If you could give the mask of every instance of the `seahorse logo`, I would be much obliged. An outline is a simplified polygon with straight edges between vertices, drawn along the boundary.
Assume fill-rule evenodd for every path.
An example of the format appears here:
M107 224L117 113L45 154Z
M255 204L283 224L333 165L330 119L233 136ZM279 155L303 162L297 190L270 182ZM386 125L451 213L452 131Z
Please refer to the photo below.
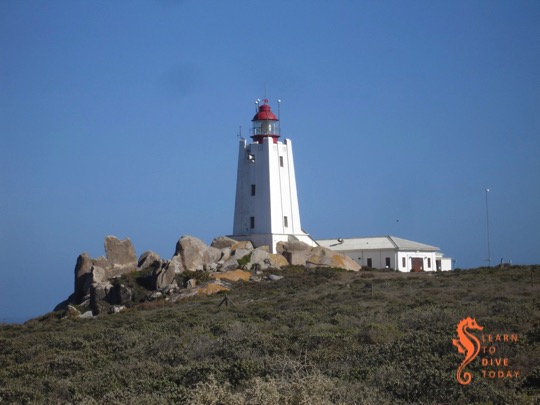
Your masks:
M468 317L459 322L457 326L457 333L458 339L453 339L453 344L457 347L459 352L465 355L464 360L458 368L456 376L459 383L463 385L466 385L470 383L472 378L471 373L463 371L466 366L478 356L481 346L479 339L469 330L477 330L481 331L484 327L478 325L475 319Z

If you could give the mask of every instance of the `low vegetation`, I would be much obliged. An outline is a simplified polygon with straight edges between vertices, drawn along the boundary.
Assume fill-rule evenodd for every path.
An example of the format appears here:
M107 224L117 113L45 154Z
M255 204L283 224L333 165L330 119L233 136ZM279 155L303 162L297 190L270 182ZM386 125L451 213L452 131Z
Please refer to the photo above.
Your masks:
M390 404L413 403L436 404L532 404L540 402L540 266L520 266L437 273L409 273L366 271L356 273L326 269L308 269L292 266L279 272L284 278L276 282L239 283L228 293L229 305L220 305L225 295L194 298L173 304L163 301L145 302L119 314L105 315L92 319L58 319L58 314L52 313L22 325L0 325L0 403L35 404L162 404ZM516 344L497 344L497 356L508 359L508 368L519 371L519 376L510 378L483 378L481 355L467 367L474 379L468 386L456 382L456 369L464 358L452 343L458 321L470 316L485 327L483 333L517 334L520 338Z

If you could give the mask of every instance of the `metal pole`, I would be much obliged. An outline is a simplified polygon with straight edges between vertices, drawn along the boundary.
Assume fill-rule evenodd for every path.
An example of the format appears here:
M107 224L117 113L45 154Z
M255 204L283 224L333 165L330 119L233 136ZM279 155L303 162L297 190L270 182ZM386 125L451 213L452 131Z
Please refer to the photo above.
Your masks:
M488 198L488 194L490 190L491 189L487 188L485 190L485 194L486 214L486 220L487 240L487 252L488 256L487 257L488 267L491 267L491 258L490 243L490 239L489 218L489 213Z

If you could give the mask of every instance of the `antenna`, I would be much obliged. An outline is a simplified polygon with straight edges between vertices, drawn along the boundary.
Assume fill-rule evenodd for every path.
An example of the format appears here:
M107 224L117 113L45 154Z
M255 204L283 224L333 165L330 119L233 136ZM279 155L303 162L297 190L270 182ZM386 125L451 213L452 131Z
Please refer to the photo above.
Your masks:
M279 133L281 136L281 126L280 109L281 99L279 99L277 100L278 106L278 113L279 129Z
M241 139L242 139L242 127L240 124L239 129L239 131L237 137Z
M256 106L256 112L258 112L258 108L261 100L259 99L258 98L255 102Z

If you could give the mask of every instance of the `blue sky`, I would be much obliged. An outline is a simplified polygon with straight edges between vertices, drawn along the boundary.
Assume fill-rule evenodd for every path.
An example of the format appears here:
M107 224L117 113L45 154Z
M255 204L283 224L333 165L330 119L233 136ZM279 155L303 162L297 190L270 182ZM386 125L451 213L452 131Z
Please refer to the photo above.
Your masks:
M526 265L540 261L540 1L275 1L266 3L245 1L4 1L0 2L0 256L0 321L21 321L47 312L72 292L74 260L85 250L93 257L102 256L104 236L130 237L138 254L150 249L169 259L180 236L190 234L209 242L214 237L232 232L239 127L247 135L257 98L281 99L282 134L293 141L302 224L315 238L392 235L438 246L462 269L486 264L487 246L485 190L488 186L492 264L503 260Z

